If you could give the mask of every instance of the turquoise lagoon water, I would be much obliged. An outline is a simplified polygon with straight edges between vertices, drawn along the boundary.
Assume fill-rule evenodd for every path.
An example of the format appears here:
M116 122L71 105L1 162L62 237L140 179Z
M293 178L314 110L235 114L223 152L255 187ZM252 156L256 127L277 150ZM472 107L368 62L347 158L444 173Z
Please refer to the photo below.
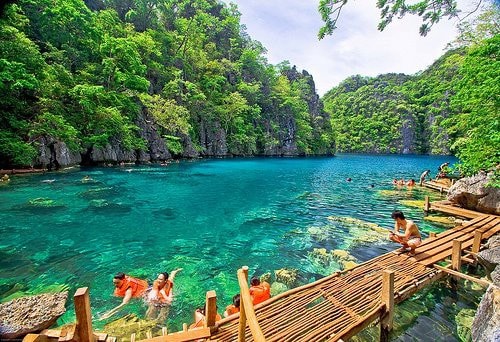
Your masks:
M261 158L184 161L166 166L131 166L108 168L76 169L54 173L14 176L8 185L0 186L0 301L21 294L35 293L59 286L68 288L71 296L78 287L89 286L95 328L100 328L107 322L97 321L100 315L121 302L112 296L112 276L120 271L152 280L160 272L182 267L175 280L175 299L168 321L169 330L179 330L183 322L190 323L194 307L203 305L206 291L216 290L220 312L238 291L236 272L239 267L248 264L250 276L271 273L282 268L299 269L299 283L307 283L343 268L341 261L334 258L326 259L313 252L318 248L346 250L357 263L362 262L397 248L394 244L387 242L385 234L373 229L369 222L389 229L394 225L389 213L399 208L419 225L425 234L444 229L424 221L421 209L401 205L400 200L421 200L428 192L418 187L412 190L395 188L391 183L393 178L417 179L423 170L430 169L433 175L441 163L456 160L451 157L339 155L331 158ZM404 329L414 335L429 334L428 326L434 327L435 337L455 340L453 316L457 312L445 313L450 296L438 287L425 293L427 297L436 298L430 308L420 305L421 315L431 318L424 322L419 318L405 323ZM132 312L142 318L146 306L137 299L117 316ZM72 302L68 299L68 311L57 323L63 324L74 320ZM477 298L455 301L452 307L473 307ZM84 175L90 176L93 181L81 182ZM438 200L440 194L430 193ZM397 338L406 339L404 333Z

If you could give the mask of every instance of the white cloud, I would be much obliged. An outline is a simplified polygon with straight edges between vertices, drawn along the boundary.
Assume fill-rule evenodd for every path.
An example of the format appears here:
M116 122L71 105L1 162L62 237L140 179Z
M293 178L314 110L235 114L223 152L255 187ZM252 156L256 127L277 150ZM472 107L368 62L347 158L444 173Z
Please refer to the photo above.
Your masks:
M382 73L397 72L412 74L425 69L444 53L444 49L447 43L453 40L456 34L455 22L444 19L435 25L427 37L420 37L417 30L421 24L420 18L407 16L400 20L395 20L382 32L378 31L379 12L375 6L376 0L362 1L349 1L342 12L334 34L318 42L317 35L322 23L317 7L320 0L231 0L237 4L242 16L241 22L246 25L248 34L254 39L260 41L268 51L267 58L270 63L275 64L288 60L300 70L307 70L314 78L318 93L322 95L341 81L352 75L375 76Z

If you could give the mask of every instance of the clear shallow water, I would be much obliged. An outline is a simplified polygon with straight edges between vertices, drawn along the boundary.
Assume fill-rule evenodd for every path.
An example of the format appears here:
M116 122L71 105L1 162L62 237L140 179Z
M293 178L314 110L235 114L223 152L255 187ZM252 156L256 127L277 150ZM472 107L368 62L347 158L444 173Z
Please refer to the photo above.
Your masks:
M423 221L422 210L402 205L399 200L423 199L428 192L416 187L412 190L394 188L391 183L393 178L417 179L423 170L431 169L433 175L443 161L456 161L451 157L339 155L331 158L266 158L186 161L165 166L135 166L83 169L39 175L13 176L10 184L0 187L0 299L5 299L17 291L36 293L56 284L69 286L71 296L78 287L89 286L94 319L121 302L112 296L112 276L119 271L153 280L158 273L182 267L175 280L175 300L168 322L170 330L180 329L182 322L190 322L194 308L203 304L206 290L216 290L220 312L238 290L236 270L243 265L249 265L249 275L257 275L283 268L298 268L301 283L310 282L343 267L333 259L325 262L312 253L317 248L347 250L359 263L396 248L394 244L387 242L385 235L360 222L347 222L338 217L349 217L389 228L394 225L389 213L398 208L418 224L425 234L443 229ZM139 300L123 311L144 315L145 307ZM72 303L68 302L68 312L60 319L59 324L74 320ZM89 175L93 181L81 182L84 175ZM103 326L103 322L94 322L95 327Z

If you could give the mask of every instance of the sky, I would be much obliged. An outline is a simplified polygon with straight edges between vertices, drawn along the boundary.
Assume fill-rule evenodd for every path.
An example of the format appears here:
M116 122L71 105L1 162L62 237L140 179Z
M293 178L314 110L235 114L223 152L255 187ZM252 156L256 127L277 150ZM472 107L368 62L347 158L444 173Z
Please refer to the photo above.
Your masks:
M350 0L342 11L337 27L332 36L327 36L319 42L317 34L323 22L317 9L320 0L230 0L237 5L241 15L241 22L252 39L260 41L267 50L266 57L269 63L276 64L287 60L300 71L305 70L313 76L318 94L322 95L348 77L353 75L372 76L392 72L412 75L427 68L444 53L446 45L456 37L456 20L443 19L433 27L427 37L421 37L418 32L421 22L420 17L406 16L401 20L395 20L382 32L377 30L380 13L376 6L376 0Z

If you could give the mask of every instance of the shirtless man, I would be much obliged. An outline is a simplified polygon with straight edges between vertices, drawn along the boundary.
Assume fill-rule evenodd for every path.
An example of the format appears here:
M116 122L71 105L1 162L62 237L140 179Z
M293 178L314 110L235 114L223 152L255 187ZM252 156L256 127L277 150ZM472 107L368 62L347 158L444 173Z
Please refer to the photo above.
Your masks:
M417 247L422 243L421 236L418 228L414 222L410 220L406 220L404 214L400 211L394 211L391 216L395 221L394 232L390 232L389 239L392 241L402 244L402 247L397 251L403 252L407 251L408 248L410 248L409 256L414 256L416 247ZM403 234L399 233L403 230Z

